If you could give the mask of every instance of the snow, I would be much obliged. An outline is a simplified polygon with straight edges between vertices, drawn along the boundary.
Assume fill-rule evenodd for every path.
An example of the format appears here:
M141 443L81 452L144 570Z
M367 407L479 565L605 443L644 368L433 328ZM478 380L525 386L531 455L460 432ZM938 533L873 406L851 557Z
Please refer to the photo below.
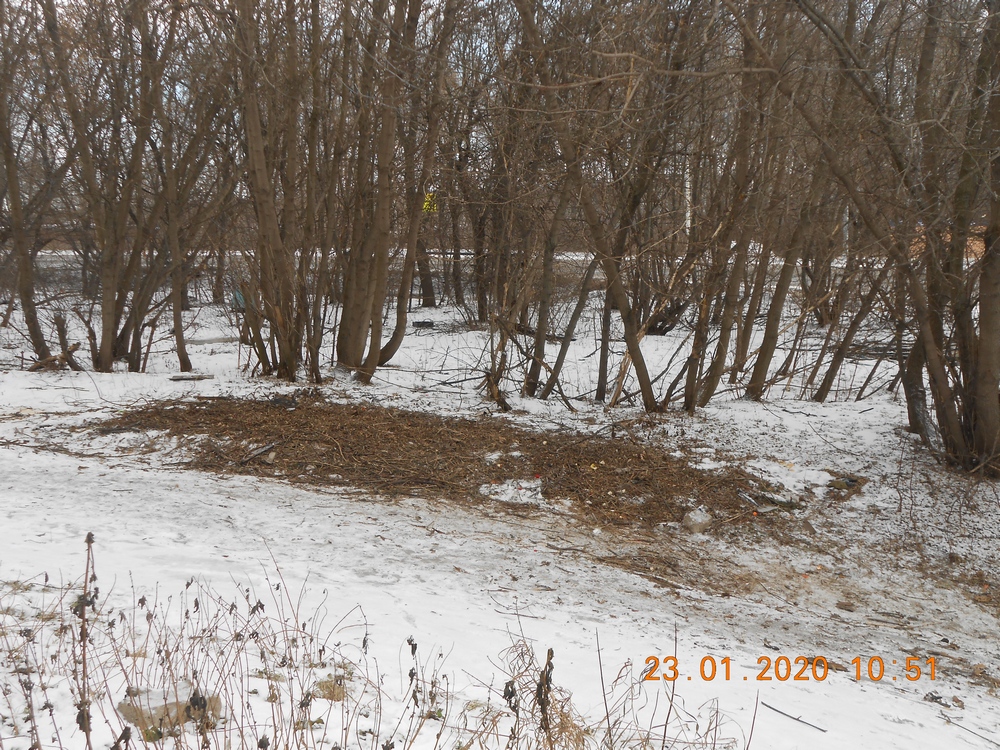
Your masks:
M281 600L327 626L327 636L381 684L386 695L380 742L406 713L411 637L427 670L447 676L456 706L504 705L499 695L508 676L502 654L523 638L540 662L554 649L554 682L571 693L576 710L599 731L605 716L604 685L614 701L633 695L622 711L641 727L664 722L670 689L676 689L669 735L705 747L754 748L992 748L1000 745L1000 699L987 678L1000 676L996 572L1000 567L1000 508L994 486L946 472L903 431L905 408L885 391L862 401L812 402L779 395L760 404L723 396L693 417L673 413L649 418L634 410L574 401L575 414L556 399L544 402L509 396L516 413L498 416L468 375L483 361L487 332L470 330L447 308L414 314L436 324L408 335L394 367L380 370L369 388L334 373L324 389L329 398L463 416L485 413L530 427L606 434L633 419L632 429L709 470L736 464L804 504L799 511L774 510L791 518L782 540L761 531L692 535L675 526L631 533L580 524L556 499L543 497L539 479L525 476L479 489L491 501L464 507L418 498L389 499L347 489L305 487L275 480L198 473L183 468L186 447L163 434L95 434L94 422L150 400L224 395L254 397L292 390L286 385L246 377L237 363L247 360L225 318L205 308L188 340L193 361L211 380L176 383L169 345L154 347L149 374L25 373L10 331L0 333L0 611L38 611L59 592L44 587L81 580L86 560L85 535L94 532L97 579L104 611L134 612L136 600L189 602L196 591L212 592L226 602L252 590L273 613ZM848 668L822 680L758 680L762 667L783 657L824 657ZM666 554L683 574L667 586L615 563L651 550ZM53 687L52 702L65 746L82 746L71 689ZM0 701L0 748L28 748L24 724ZM649 657L665 658L677 655L678 681L640 681ZM571 393L587 390L585 334L567 363ZM937 679L905 680L905 659L936 659ZM852 658L865 668L874 655L885 660L884 680L855 679ZM865 479L859 491L843 493L827 485L842 477ZM95 736L105 748L114 740L112 725L95 719ZM720 674L706 681L698 671L713 656ZM652 362L670 342L647 339ZM418 747L435 745L432 731L421 736ZM730 679L723 679L722 658L729 657ZM492 463L517 452L485 456Z
M479 489L480 494L499 502L553 508L559 507L560 503L551 501L545 498L542 493L542 483L540 479L527 479L525 480L509 480L495 484L484 484Z

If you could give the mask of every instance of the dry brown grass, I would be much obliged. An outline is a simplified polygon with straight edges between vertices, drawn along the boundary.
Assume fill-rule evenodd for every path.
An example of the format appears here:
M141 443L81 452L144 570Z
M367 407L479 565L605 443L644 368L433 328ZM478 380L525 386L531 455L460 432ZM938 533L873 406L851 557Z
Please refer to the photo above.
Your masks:
M704 504L719 518L729 518L747 511L747 503L739 499L737 490L753 490L752 478L735 468L709 472L691 467L685 459L669 455L666 449L625 436L612 439L576 434L528 431L497 418L469 419L449 418L370 405L330 403L316 396L300 397L293 409L279 401L251 401L226 398L201 398L193 402L161 402L133 411L98 426L100 432L165 431L172 435L203 438L190 441L191 467L207 471L273 477L310 484L350 486L387 496L421 496L465 503L486 501L478 489L487 484L538 479L546 500L568 500L573 511L598 524L653 526L662 522L680 521L693 502ZM252 458L253 452L273 443L274 447ZM501 454L491 462L485 459L489 454Z

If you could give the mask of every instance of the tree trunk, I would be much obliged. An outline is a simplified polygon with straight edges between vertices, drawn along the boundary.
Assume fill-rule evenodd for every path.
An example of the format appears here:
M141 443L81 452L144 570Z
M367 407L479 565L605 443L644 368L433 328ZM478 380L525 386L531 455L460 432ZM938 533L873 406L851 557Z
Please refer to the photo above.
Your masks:
M10 127L10 121L7 99L8 94L6 80L0 83L0 139L6 176L6 195L10 212L11 232L17 264L17 289L25 324L36 357L41 361L50 358L51 354L39 321L34 296L34 266L26 233L18 163Z
M527 374L523 391L525 395L535 396L544 360L546 339L548 334L550 309L554 287L554 258L558 239L572 195L572 187L570 181L566 179L545 240L543 251L543 263L539 303L532 355L532 361Z
M595 395L595 401L602 403L606 400L609 375L610 343L610 332L612 317L611 295L609 290L605 288L604 301L602 309L600 347L598 377Z
M764 335L746 392L747 398L760 401L763 397L766 385L768 372L777 344L785 302L798 260L811 229L810 220L813 211L826 187L829 172L821 163L815 170L807 197L800 207L798 221L785 253L781 270L773 292L765 326Z
M586 306L589 296L589 287L599 263L599 259L595 258L590 263L584 275L577 301L563 336L558 355L539 398L544 400L548 398L556 386L579 320Z
M531 8L526 0L514 0L524 27L525 35L537 64L537 73L544 88L545 98L567 170L579 189L584 219L595 245L596 255L604 268L609 287L621 315L625 332L626 347L631 358L642 397L643 405L647 412L658 412L659 406L652 389L650 377L640 347L636 321L620 276L618 261L611 253L604 226L580 163L579 146L572 136L564 116L553 112L556 103L550 93L553 89L547 70L547 53L538 31Z
M266 319L270 322L272 339L277 345L276 374L280 379L295 381L301 354L294 329L294 290L293 273L290 265L292 257L283 239L278 211L275 203L257 92L259 62L256 55L257 37L253 7L250 0L237 0L237 37L243 54L241 94L247 150L248 171L261 239L259 246L260 290Z
M397 114L401 101L399 76L389 74L383 82L382 94L383 98L380 128L376 149L377 166L376 177L376 203L372 225L361 252L372 259L371 273L368 282L367 296L370 339L368 355L356 374L360 382L369 383L381 359L382 347L382 317L388 273L393 194L391 181L393 156L395 151ZM399 70L405 50L412 48L423 0L409 0L408 13L406 3L398 1L394 10L388 53L389 70ZM415 231L419 232L419 219Z
M422 307L435 307L433 280L430 271L426 248L420 236L424 213L423 208L426 186L430 177L437 146L441 118L446 68L445 63L446 53L454 27L454 16L457 6L457 0L448 0L443 21L444 26L438 41L434 79L434 91L428 109L428 133L421 160L419 174L410 189L407 209L409 223L406 238L406 250L402 275L396 301L396 323L391 337L381 350L378 365L383 365L389 362L398 350L405 335L408 315L408 304L414 269L414 261L420 268ZM411 28L415 34L417 19L411 15L420 12L420 3L413 3L410 10L411 16L407 23L408 37L403 43L408 46L413 44L409 34Z
M892 265L891 257L885 261L877 278L872 284L868 293L862 301L840 343L836 350L822 382L813 399L818 402L824 402L828 396L841 366L854 339L862 324L869 314L878 295L881 291Z
M985 246L979 282L979 319L980 325L978 355L975 370L975 416L973 439L977 464L988 464L992 473L1000 473L1000 395L1000 90L1000 68L995 67L989 103L988 125L990 136L987 141L991 157L990 170L991 195L989 224L984 237ZM994 0L990 4L993 15L991 26L997 25L996 13L1000 13L1000 1ZM1000 43L995 33L986 37L993 46Z

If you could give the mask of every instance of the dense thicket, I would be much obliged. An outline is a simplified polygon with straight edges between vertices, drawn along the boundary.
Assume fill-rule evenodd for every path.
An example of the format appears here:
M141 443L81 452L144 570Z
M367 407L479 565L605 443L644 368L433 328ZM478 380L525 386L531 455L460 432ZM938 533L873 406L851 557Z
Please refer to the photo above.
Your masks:
M140 371L151 334L166 314L183 371L189 369L182 314L199 279L216 303L236 303L260 373L319 380L332 359L367 380L398 351L415 285L424 306L448 299L492 331L486 385L496 399L515 378L527 397L560 392L560 373L575 327L592 295L603 303L600 356L594 358L597 400L637 399L650 412L677 400L691 411L727 387L759 400L778 379L800 371L807 396L822 401L836 392L841 372L859 347L878 345L875 365L894 361L914 433L966 469L998 468L1000 397L1000 0L757 0L600 2L515 0L286 0L158 3L151 0L0 0L0 146L3 158L0 239L0 323L21 325L39 360L68 345L68 314L87 332L93 368L108 371L119 358ZM687 332L671 366L643 358L642 338L676 328ZM570 251L586 253L585 270L567 282L557 262ZM54 257L75 273L51 281ZM611 340L624 331L624 357L614 357Z

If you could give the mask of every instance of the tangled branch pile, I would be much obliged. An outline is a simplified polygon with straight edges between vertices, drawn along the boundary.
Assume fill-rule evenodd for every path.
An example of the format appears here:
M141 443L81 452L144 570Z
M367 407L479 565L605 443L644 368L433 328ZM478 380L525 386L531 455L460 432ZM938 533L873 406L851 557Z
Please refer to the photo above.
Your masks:
M101 425L98 431L163 431L182 437L203 436L209 439L189 441L193 467L205 470L281 477L305 483L350 485L386 495L426 495L464 502L483 498L482 488L506 482L539 482L543 496L551 501L570 500L573 510L602 523L652 525L679 520L693 504L703 504L725 515L748 509L737 491L754 491L752 479L736 468L707 471L694 468L683 454L620 437L614 439L567 433L533 432L497 419L458 419L369 405L331 403L313 398L298 400L294 408L269 401L249 401L226 398L204 398L193 401L159 402L125 414Z

